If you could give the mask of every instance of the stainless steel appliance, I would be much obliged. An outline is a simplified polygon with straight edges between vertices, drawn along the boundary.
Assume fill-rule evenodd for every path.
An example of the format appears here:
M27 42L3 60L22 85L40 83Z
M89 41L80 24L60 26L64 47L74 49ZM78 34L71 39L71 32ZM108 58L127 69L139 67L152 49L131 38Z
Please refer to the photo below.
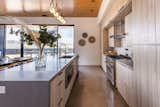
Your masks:
M65 88L68 88L68 84L69 85L73 75L74 69L74 67L72 63L69 65L68 66L65 71Z
M107 71L106 69L107 73L107 78L111 83L114 87L116 85L115 82L115 62L111 57L107 56L106 59L106 67Z
M120 55L116 56L106 56L106 64L107 74L107 78L116 89L116 60L126 58L124 56Z

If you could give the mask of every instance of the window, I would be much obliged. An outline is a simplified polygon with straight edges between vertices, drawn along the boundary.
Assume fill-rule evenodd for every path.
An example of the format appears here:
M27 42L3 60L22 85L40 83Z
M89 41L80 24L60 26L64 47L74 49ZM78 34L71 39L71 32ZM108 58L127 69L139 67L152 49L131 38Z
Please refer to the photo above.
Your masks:
M21 45L21 39L20 35L10 34L11 29L14 29L12 30L16 31L21 28L19 27L21 26L13 25L6 25L6 56L13 58L22 56L22 53L24 57L33 57L37 56L38 52L38 49L36 45L35 44L29 45L25 44L27 43L22 43ZM58 45L55 47L50 47L46 46L44 52L48 54L57 53L61 54L59 55L72 54L74 50L74 27L72 26L47 26L48 33L49 32L55 33L58 34L58 32L61 36L61 37L56 44ZM35 31L39 31L40 27L39 25L28 25L30 29Z
M58 42L59 47L59 51L60 55L72 54L74 51L74 27L72 26L59 26L58 28L58 32L61 36L61 37Z
M50 54L59 52L56 50L58 49L57 46L53 47L46 46L45 49L45 53ZM48 33L49 32L53 34L57 34L58 28L57 26L47 26ZM56 42L56 44L57 44L57 43Z
M14 34L10 34L11 29L14 29L12 30L16 31L21 28L20 27L20 26L11 25L7 25L6 28L6 56L12 58L16 57L20 57L20 44L21 46L20 38L21 40L20 36L18 36Z
M29 45L28 46L25 42L24 44L24 56L27 57L33 57L37 56L38 52L38 49L36 45L35 44ZM29 28L34 31L39 31L40 27L37 25L28 25Z

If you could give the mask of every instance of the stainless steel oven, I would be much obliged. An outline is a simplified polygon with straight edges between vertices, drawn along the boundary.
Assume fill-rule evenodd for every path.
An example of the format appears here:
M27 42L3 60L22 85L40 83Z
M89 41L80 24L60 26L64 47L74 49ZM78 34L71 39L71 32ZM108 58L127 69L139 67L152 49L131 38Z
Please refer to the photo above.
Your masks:
M117 56L106 56L106 68L107 74L107 78L116 89L116 60L121 59L125 58L123 57L125 56L119 55Z
M116 86L115 79L116 79L115 76L115 63L114 59L108 56L106 58L106 64L107 74L107 78L111 83L113 86Z

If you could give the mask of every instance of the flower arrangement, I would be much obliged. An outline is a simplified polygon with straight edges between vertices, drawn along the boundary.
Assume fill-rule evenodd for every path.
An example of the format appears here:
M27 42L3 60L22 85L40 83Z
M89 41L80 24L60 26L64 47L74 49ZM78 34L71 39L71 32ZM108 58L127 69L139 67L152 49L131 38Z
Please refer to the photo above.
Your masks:
M40 62L39 61L39 66L42 63L41 60L43 56L42 53L43 55L43 51L46 45L50 47L54 47L56 46L55 42L61 37L60 34L56 34L55 32L48 32L47 29L47 25L40 25L40 30L38 32L34 31L33 31L30 29L29 29L27 25L21 25L21 28L23 28L16 31L12 31L14 30L12 28L10 32L11 34L15 34L18 35L19 33L22 39L24 43L25 41L28 45L32 45L34 42L39 49L39 54L38 58Z

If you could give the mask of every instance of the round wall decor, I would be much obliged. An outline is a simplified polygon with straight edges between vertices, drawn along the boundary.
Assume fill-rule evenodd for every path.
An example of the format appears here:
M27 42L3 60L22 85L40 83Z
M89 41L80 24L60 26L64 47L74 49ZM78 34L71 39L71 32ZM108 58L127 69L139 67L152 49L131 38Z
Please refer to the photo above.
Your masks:
M81 39L80 39L78 43L79 43L80 46L85 46L86 42L85 40Z
M91 43L95 43L96 40L94 36L90 36L88 40L90 44Z
M82 34L83 39L84 38L87 38L88 36L88 34L86 32Z

